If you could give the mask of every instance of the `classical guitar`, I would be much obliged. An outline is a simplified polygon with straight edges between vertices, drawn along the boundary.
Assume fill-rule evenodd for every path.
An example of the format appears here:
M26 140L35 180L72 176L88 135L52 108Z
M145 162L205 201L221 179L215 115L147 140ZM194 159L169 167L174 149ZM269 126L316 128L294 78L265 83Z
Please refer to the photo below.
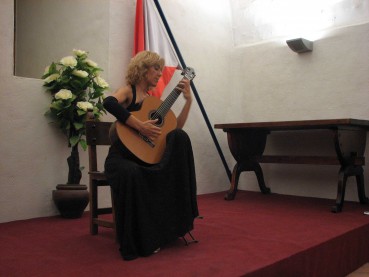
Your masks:
M144 162L150 164L155 164L160 162L166 146L166 137L168 133L176 128L177 124L176 116L174 114L170 109L179 96L181 92L175 88L163 101L155 97L151 96L145 98L139 111L132 112L130 113L143 122L152 119L158 119L156 125L161 127L161 135L154 140L150 140L148 137L144 136L134 129L117 121L116 126L117 133L120 140L135 156ZM187 67L182 71L183 79L192 80L195 76L195 71L191 68Z

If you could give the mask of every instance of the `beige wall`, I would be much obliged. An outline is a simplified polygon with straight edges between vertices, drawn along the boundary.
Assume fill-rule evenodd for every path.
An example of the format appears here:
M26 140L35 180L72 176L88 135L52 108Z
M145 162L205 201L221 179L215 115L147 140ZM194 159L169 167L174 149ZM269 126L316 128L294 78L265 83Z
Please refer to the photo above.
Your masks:
M93 60L99 60L99 66L105 70L104 73L108 74L109 26L109 13L110 1L90 0L87 5L85 1L62 0L16 0L16 17L15 24L16 28L15 39L15 71L17 76L28 77L39 79L42 75L46 65L59 61L62 57L71 55L72 48L81 49L87 49L90 53L89 58Z
M283 42L275 41L247 47L233 47L229 2L225 0L184 1L160 0L161 5L187 65L196 68L197 77L194 81L212 124L228 122L327 118L338 117L353 117L369 119L367 110L369 81L367 60L369 48L368 34L369 24L340 29L329 33L314 44L314 53L303 55L294 54ZM13 0L1 0L0 5L0 44L2 65L0 69L1 97L0 133L2 138L0 148L0 222L52 215L57 213L51 198L51 192L57 184L66 182L67 173L66 159L69 153L65 138L60 134L59 130L49 125L43 114L51 100L43 90L41 80L13 77ZM335 198L338 167L295 166L291 165L265 165L265 178L273 192L291 194ZM186 129L192 140L195 158L199 194L228 190L228 180L199 109L195 102ZM130 58L132 46L134 11L134 1L120 0L110 0L108 77L104 75L113 90L123 83L124 69ZM240 182L240 188L257 190L256 178L251 174L243 173ZM234 165L223 131L215 131L230 167ZM351 180L347 191L348 199L357 200L355 187ZM272 152L280 148L277 136L267 149ZM82 164L86 166L86 153L81 151ZM88 183L85 171L81 183ZM102 202L107 202L109 197L106 191ZM174 109L178 110L182 100L178 100ZM291 148L290 144L281 147ZM111 116L104 119L111 120Z

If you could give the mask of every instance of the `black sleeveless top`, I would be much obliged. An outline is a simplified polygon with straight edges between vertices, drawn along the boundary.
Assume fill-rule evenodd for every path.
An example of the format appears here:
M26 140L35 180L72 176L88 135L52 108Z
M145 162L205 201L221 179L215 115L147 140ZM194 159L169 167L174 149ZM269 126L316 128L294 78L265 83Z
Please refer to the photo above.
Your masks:
M132 100L128 107L126 109L129 111L136 111L140 110L141 106L142 106L142 102L136 103L136 88L133 84L131 87L132 89L132 93L133 95Z

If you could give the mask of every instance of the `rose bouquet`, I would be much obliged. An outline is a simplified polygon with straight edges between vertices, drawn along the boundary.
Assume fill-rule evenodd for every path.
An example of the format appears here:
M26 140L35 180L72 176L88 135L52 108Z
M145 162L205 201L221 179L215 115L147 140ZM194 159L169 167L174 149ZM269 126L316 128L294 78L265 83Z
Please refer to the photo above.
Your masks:
M97 121L106 111L103 107L104 90L108 89L109 85L100 75L102 69L93 61L88 58L88 52L74 49L73 56L68 56L63 58L58 62L53 62L46 68L43 77L44 83L43 85L52 97L51 103L46 115L51 116L53 120L68 138L68 144L72 149L71 155L68 159L69 173L67 184L79 184L81 177L81 171L79 165L79 161L78 144L86 151L87 146L85 138L85 124L87 112L91 112Z

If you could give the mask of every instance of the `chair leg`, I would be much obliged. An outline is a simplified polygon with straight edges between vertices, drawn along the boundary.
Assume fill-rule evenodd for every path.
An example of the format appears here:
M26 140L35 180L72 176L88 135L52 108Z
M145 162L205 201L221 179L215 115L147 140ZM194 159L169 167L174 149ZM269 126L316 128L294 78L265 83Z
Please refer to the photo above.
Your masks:
M98 225L94 223L94 219L97 218L97 186L95 182L96 181L89 181L91 182L90 187L90 232L92 235L96 235L98 232Z
M115 204L113 191L111 187L110 188L111 195L112 211L112 217L114 228L113 226L114 231L115 239L117 243L119 243L116 227L116 217Z

